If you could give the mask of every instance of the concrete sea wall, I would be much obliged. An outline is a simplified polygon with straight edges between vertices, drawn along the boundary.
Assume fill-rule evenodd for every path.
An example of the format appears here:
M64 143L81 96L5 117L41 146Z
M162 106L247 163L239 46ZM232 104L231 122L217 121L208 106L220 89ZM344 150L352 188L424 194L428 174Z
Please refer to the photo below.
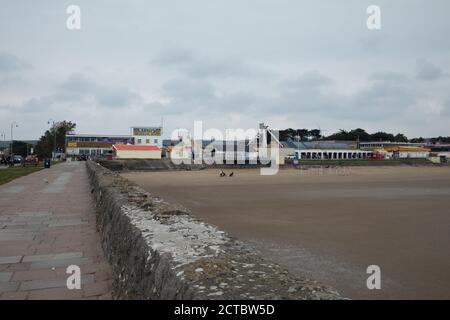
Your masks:
M107 160L99 159L98 163L112 171L122 172L133 171L173 171L213 169L258 169L268 165L254 164L215 164L211 165L201 164L186 164L176 165L169 159L145 159ZM285 165L280 165L279 169L323 168L331 168L350 167L355 166L359 167L364 166L374 167L381 166L430 166L449 165L447 164L439 164L433 163L427 159L395 159L385 160L355 159L353 160L300 160L298 164L294 164L293 160L286 160Z
M223 231L194 217L188 210L180 206L170 204L95 162L87 161L87 167L97 208L97 225L101 238L103 248L113 270L115 297L119 299L340 299L339 294L330 288L309 279L295 277L276 264L265 260L246 244L230 237Z
M211 165L201 164L174 164L170 159L164 158L166 159L123 159L109 160L99 159L98 162L104 167L112 171L119 171L123 172L130 171L176 171L212 169L243 169L241 168L250 169L260 168L264 166L260 164L215 164Z

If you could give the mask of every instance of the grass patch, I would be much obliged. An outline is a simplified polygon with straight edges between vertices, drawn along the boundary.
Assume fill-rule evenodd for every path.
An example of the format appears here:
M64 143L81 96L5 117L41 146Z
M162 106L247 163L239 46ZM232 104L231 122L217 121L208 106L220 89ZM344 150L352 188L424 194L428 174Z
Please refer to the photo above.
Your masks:
M0 169L0 185L4 184L22 176L28 175L28 174L39 171L43 169L43 168L42 164L38 166L29 166L21 167L21 166L4 169Z

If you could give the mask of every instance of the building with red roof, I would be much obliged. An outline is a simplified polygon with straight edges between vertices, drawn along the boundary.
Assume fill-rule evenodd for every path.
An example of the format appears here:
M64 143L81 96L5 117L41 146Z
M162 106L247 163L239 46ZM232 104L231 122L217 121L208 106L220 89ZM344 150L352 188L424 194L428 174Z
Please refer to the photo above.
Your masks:
M113 157L117 159L161 159L161 147L154 145L139 145L121 144L112 146L113 153Z

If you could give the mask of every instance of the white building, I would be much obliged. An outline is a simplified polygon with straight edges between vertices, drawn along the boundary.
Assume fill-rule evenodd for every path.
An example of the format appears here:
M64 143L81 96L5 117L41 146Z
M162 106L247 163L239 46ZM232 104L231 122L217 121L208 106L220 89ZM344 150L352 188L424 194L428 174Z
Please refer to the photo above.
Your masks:
M113 155L115 159L161 159L161 150L158 146L142 145L113 145L112 150L113 148Z
M135 145L144 145L157 146L161 149L163 144L162 133L162 127L131 127L131 136L133 137Z
M69 156L87 155L96 156L104 156L112 154L112 145L132 145L157 146L160 150L162 147L162 127L131 127L131 135L114 135L92 134L78 134L68 133L65 138L66 150L66 154Z
M295 151L298 160L303 160L307 159L316 160L323 160L344 159L364 159L371 158L373 152L371 151L360 150L346 149L300 149Z

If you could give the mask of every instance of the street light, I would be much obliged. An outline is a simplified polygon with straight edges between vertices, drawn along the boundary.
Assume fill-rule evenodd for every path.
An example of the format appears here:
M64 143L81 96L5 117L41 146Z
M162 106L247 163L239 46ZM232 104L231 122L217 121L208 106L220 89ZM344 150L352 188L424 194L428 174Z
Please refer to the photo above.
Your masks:
M14 120L11 124L11 141L10 154L12 163L14 163L14 159L13 144L13 129L14 127L18 127L18 125Z
M56 156L56 128L54 119L50 118L48 121L48 124L52 123L52 125L54 133L54 139L53 156L53 160L55 160Z
M3 145L3 149L5 147L6 135L5 133L1 133L0 136L0 138L2 138L4 143Z

